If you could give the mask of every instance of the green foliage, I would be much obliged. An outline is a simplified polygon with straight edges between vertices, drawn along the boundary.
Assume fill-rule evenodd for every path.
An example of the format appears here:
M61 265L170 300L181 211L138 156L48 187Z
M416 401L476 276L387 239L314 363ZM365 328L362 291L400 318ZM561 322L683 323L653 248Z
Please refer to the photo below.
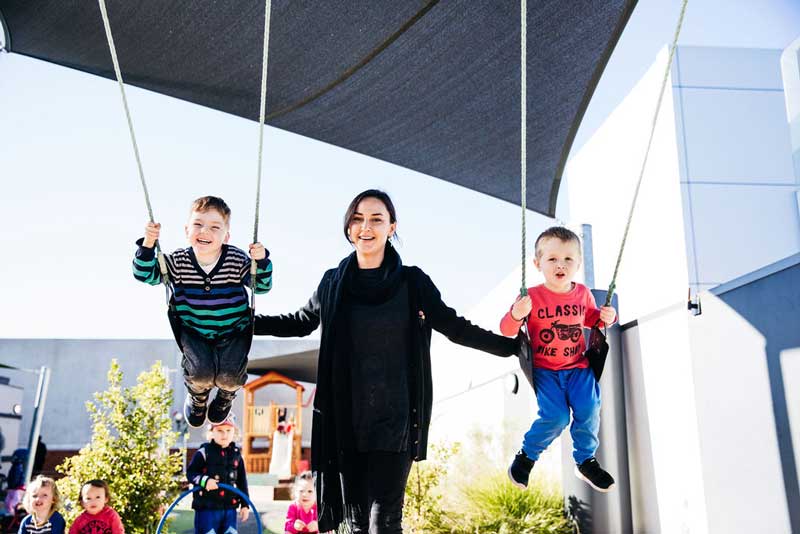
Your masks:
M451 458L460 452L460 444L456 443L449 446L443 445L431 445L428 459L423 462L415 462L410 473L405 492L404 515L404 526L413 534L429 532L430 526L441 522L443 518L442 500L443 496L439 488L442 481L446 476Z
M527 490L522 490L512 485L505 473L497 473L477 481L472 486L464 488L465 510L462 522L467 527L463 532L476 534L503 533L526 534L543 533L572 534L573 529L572 521L567 518L563 510L562 497L553 485L534 478L531 485Z
M68 525L79 513L80 487L84 481L98 478L106 480L111 488L114 509L119 513L128 534L148 534L155 531L162 510L178 493L183 451L169 452L176 442L178 433L173 432L169 411L172 401L172 391L160 362L156 362L149 370L140 374L136 386L125 388L121 386L123 374L116 360L112 360L108 375L109 388L105 391L94 394L94 401L85 403L93 425L92 441L75 456L67 459L56 469L66 477L58 481L58 487L69 508L64 515Z
M456 444L449 446L431 445L428 461L414 464L406 489L406 500L404 510L404 528L412 534L531 534L535 533L570 534L574 532L573 523L564 513L562 497L558 484L545 478L540 474L532 476L530 487L523 491L512 485L505 472L506 466L492 462L492 453L498 437L477 431L471 434L466 447Z

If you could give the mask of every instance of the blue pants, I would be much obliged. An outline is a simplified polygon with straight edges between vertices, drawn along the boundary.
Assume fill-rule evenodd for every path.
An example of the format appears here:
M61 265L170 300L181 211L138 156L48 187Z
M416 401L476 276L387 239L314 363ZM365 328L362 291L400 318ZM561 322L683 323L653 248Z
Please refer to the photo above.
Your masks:
M237 534L237 509L209 509L195 510L194 527L195 525L195 534Z
M590 368L555 371L536 368L533 375L537 400L539 407L538 416L524 437L522 449L530 459L537 460L542 452L557 438L570 422L570 408L573 420L570 430L574 447L573 456L576 463L580 464L594 456L599 443L598 438L601 399L599 386Z

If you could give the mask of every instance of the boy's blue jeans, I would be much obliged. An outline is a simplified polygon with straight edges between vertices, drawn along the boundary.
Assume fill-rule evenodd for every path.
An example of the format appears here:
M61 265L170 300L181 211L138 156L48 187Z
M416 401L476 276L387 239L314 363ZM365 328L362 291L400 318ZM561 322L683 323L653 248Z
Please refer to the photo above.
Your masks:
M228 509L209 509L195 510L195 518L194 522L195 530L195 534L237 534L237 521L238 517L236 508L230 508Z
M576 464L581 464L586 460L594 456L599 443L598 437L601 401L600 388L590 368L561 370L557 371L535 368L533 375L537 400L539 407L538 416L524 437L522 450L531 460L538 460L539 456L566 427L570 421L570 408L573 420L570 430L574 445L573 456Z

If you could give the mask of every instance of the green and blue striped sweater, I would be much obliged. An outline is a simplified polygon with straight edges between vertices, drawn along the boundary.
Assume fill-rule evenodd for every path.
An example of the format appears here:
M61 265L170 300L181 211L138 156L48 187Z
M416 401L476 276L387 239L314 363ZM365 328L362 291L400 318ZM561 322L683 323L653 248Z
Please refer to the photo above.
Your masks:
M246 287L250 286L251 259L245 252L236 247L223 244L220 257L214 269L207 273L201 268L191 247L180 249L164 255L173 289L172 305L182 324L207 338L212 339L245 329L250 323L250 311ZM143 238L136 242L138 246L133 262L133 276L140 281L154 286L163 282L154 249L142 246ZM257 261L257 270L255 292L262 295L272 288L272 265L267 251L267 258Z

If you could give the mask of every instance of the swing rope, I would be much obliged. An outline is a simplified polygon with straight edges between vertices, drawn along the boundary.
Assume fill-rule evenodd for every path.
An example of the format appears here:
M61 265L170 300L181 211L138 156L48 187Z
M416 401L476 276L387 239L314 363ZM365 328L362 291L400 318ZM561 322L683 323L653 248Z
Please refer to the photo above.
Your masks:
M526 233L527 175L527 149L526 145L527 137L527 34L527 0L521 0L521 66L520 70L521 82L521 143L520 147L521 157L520 179L521 183L521 237L522 241L521 252L521 278L520 297L527 296L526 271L526 247L527 237Z
M269 38L271 11L271 0L266 0L263 39L262 71L260 95L259 130L258 155L258 162L256 192L254 225L253 236L253 243L258 242L259 209L260 205L261 182L262 172L263 148L263 138L265 118L265 108L267 85ZM255 293L257 273L257 261L251 258L251 309L255 312Z
M151 223L155 222L151 203L142 164L125 90L109 20L105 0L98 0L114 69L120 90L124 109L137 165L139 175L144 195L149 217ZM165 260L158 239L155 244L159 266L162 277L162 281L167 288L169 294L169 276Z
M679 36L682 26L688 2L688 0L683 0L680 13L670 48L665 70L661 84L660 90L652 120L649 137L630 208L612 278L608 290L604 306L610 306L613 297L616 285L616 281L634 210L639 193L652 144L655 132L660 109L671 69L673 59Z

